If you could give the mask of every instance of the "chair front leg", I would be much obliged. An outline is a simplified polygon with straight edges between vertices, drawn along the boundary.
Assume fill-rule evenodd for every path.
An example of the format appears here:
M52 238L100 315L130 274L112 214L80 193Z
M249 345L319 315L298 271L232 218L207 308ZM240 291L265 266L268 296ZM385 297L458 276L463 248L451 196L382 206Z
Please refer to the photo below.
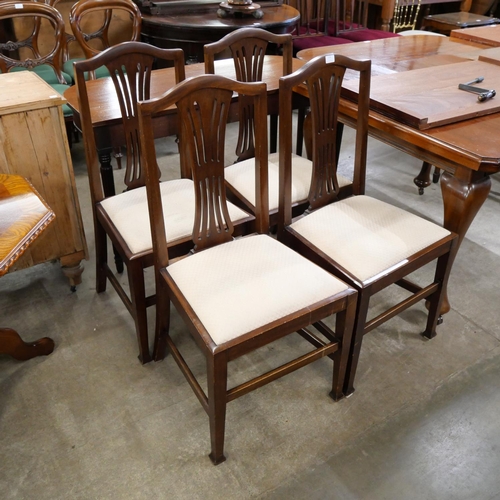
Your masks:
M95 216L94 219L95 248L96 252L96 292L99 293L106 291L107 281L107 275L106 271L107 261L107 235L104 229Z
M354 392L354 380L358 364L367 316L369 304L370 296L362 290L358 292L358 296L356 318L354 324L354 330L351 343L344 387L344 394L346 397L350 395Z
M434 282L440 282L439 288L430 296L426 302L426 305L429 310L426 327L425 331L421 334L426 338L431 339L436 336L436 329L437 325L441 324L443 320L441 314L441 310L451 268L451 255L455 252L454 247L447 253L439 258L437 262ZM455 240L453 246L457 245L457 240Z
M154 361L159 361L163 360L166 354L167 338L169 334L170 320L170 301L167 287L163 279L161 277L157 280L156 291L156 320L153 356Z
M139 348L139 359L142 364L148 363L152 360L149 349L146 299L145 292L144 271L140 261L130 261L128 264L128 272L130 293L132 305L132 311L135 323L137 337Z
M351 346L354 324L356 315L357 299L357 294L353 294L347 298L347 306L345 310L336 314L336 321L335 334L340 342L339 350L335 353L333 370L332 389L330 396L335 401L342 399L344 395L344 386L347 367Z
M209 353L207 359L208 410L210 426L211 444L211 452L209 456L215 466L227 460L223 453L224 443L227 396L227 359L226 355L223 351L222 353Z

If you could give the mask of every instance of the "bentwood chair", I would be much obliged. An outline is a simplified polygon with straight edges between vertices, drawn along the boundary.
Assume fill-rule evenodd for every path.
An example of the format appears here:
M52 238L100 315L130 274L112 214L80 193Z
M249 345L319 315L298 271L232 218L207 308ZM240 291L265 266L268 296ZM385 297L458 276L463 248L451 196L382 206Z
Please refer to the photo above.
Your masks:
M2 72L30 70L38 74L43 80L52 85L71 85L71 78L62 71L63 53L65 48L64 29L64 21L56 9L42 3L22 1L9 1L0 3L0 20L4 22L10 20L14 22L19 21L30 27L31 32L24 39L15 41L9 40L0 40L0 68ZM51 48L42 55L39 45L39 38L42 25L46 33L47 44ZM22 57L22 50L29 51L29 57ZM17 26L22 32L22 25Z
M243 82L255 82L262 81L266 50L269 42L281 44L283 48L283 76L292 72L292 35L276 35L261 29L239 29L227 35L219 41L205 46L204 51L206 73L213 74L215 70L215 55L229 49L234 60L236 79ZM243 96L239 99L240 132L236 150L237 162L225 168L225 177L229 199L245 210L255 214L255 150L253 142L253 128L262 126L254 119L251 101ZM298 214L306 208L304 204L310 184L312 171L312 164L310 160L294 154L292 157L293 171L292 183L294 196L293 200L294 208ZM273 227L277 223L278 200L278 168L279 158L278 153L271 153L268 157L269 179L269 200L270 222ZM304 104L299 109L298 132L303 130ZM274 112L275 120L271 120L271 127L277 127L277 118L278 108ZM298 135L297 141L302 141L302 135ZM344 184L349 184L348 180L344 178ZM302 110L302 121L299 117Z
M137 110L137 101L150 98L151 69L156 60L174 61L177 82L184 79L184 58L182 49L161 49L139 42L124 42L105 51L88 60L75 63L76 81L92 201L96 251L96 292L105 292L107 279L115 289L134 319L139 347L139 358L142 363L150 362L146 309L155 303L155 295L146 296L144 270L153 265L153 257L146 198L145 174L141 157L142 144L139 138ZM110 97L119 101L123 123L123 135L122 144L126 144L126 167L124 171L125 192L112 196L105 197L101 177L91 116L92 104L89 100L88 86L93 84L85 80L85 73L93 70L103 65L110 72L116 95ZM166 201L165 221L170 238L169 243L171 255L185 255L192 246L191 238L194 216L194 191L192 179L184 178L162 182L161 189ZM130 297L108 264L107 240L108 236L127 268ZM248 221L250 216L233 206L230 215L237 221Z
M131 0L80 0L73 5L70 12L70 22L73 34L86 59L93 57L103 50L124 41L140 41L140 37L142 22L142 16L136 4ZM89 79L108 77L109 73L105 67L99 67L84 76ZM113 153L119 169L121 169L122 152L118 146ZM73 75L73 63L81 59L69 59L64 64L64 69ZM114 37L110 36L114 31Z
M354 312L355 292L346 285L266 234L268 226L267 191L267 166L266 85L262 83L242 83L216 75L203 75L183 82L160 98L139 104L142 142L147 172L147 187L154 252L157 290L157 317L155 359L161 359L167 346L209 417L212 448L210 457L215 465L224 461L224 437L226 406L228 402L324 356L334 359L332 398L342 398L342 384ZM164 204L161 196L155 152L152 115L173 104L177 105L180 121L180 154L183 162L189 162L194 178L196 209L193 237L194 253L173 263L163 218ZM255 120L262 124L255 132L256 169L257 233L234 240L224 189L224 145L225 129L233 92L254 98ZM228 362L296 331L315 346L313 350L284 365L228 390ZM206 357L208 396L203 390L169 334L170 299L184 320L191 335ZM336 333L331 331L321 320L336 312ZM326 338L325 342L313 331L313 327Z
M358 290L357 315L344 391L346 395L352 393L361 346L364 335L417 302L426 298L429 311L424 336L430 338L435 336L445 287L448 279L451 263L450 257L457 243L457 236L437 225L389 204L365 195L365 185L371 61L356 61L339 55L314 58L297 72L280 80L280 215L278 227L278 238L285 243ZM292 219L291 200L291 129L289 123L291 112L289 103L295 87L306 84L311 106L313 149L313 179L308 199L310 205L306 215ZM339 100L344 72L349 69L360 74L354 162L354 196L337 201L339 190L337 178L336 136ZM373 319L367 320L370 298L393 283L412 294ZM408 279L407 275L436 260L435 276L430 284L421 287Z

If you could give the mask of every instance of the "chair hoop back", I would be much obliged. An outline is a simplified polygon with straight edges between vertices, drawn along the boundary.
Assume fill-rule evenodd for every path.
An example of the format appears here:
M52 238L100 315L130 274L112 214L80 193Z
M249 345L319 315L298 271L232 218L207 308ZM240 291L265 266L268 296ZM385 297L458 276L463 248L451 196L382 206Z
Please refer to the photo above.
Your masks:
M28 1L9 1L5 2L0 2L0 21L19 18L34 18L34 27L30 36L24 40L17 42L0 43L0 71L7 72L16 67L23 68L30 70L41 65L48 65L53 68L58 80L62 84L67 84L62 73L62 59L65 43L65 33L64 22L60 13L54 8L47 4ZM46 19L50 23L54 30L54 44L46 55L40 55L36 39L40 28L40 23L42 19ZM30 47L33 53L33 58L27 58L23 61L9 57L2 52L12 52L22 47Z
M136 4L131 0L80 0L71 7L70 18L70 22L73 33L82 50L87 59L102 51L91 46L89 42L95 39L100 39L104 49L108 48L112 45L109 40L109 30L114 10L128 12L132 21L132 34L130 40L139 42L142 23L142 16ZM103 22L100 28L91 33L85 33L83 26L83 21L86 16L95 12L103 12L104 16Z

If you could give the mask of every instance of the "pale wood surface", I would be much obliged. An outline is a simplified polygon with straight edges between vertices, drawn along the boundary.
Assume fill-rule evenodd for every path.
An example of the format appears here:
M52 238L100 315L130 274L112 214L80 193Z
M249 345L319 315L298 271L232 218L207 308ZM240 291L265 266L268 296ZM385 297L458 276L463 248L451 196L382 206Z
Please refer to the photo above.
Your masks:
M439 67L424 68L405 72L376 76L372 80L371 84L370 103L371 109L376 110L401 122L423 130L476 117L494 113L500 111L500 100L492 99L483 102L479 102L476 94L471 93L458 89L458 84L468 82L479 76L483 76L485 80L476 86L493 90L500 80L500 66L480 61L468 61ZM357 92L358 82L350 81L344 83L344 88Z
M2 147L0 151L0 173L21 175L29 180L56 214L56 220L47 230L47 234L42 243L27 250L21 259L12 268L18 269L55 259L60 259L63 266L78 268L81 260L87 258L87 249L63 116L60 104L64 100L45 99L45 106L34 105L32 110L28 110L30 104L33 100L32 95L43 95L46 85L29 72L18 73L18 78L31 82L29 95L19 94L20 97L25 96L25 101L19 100L19 112L15 112L11 99L7 99L8 114L3 113L5 92L0 93L0 135ZM71 286L79 283L80 275L70 277ZM4 80L10 74L1 74L0 85L4 90Z
M489 62L495 64L500 64L500 47L494 47L496 48L491 48L486 50L482 52L478 58L479 60Z
M12 113L17 113L55 106L64 104L66 100L48 84L41 79L37 74L27 71L1 74L1 83L2 89L0 97L0 116Z
M500 46L500 25L495 25L493 26L488 26L452 30L449 38L475 42L490 46Z

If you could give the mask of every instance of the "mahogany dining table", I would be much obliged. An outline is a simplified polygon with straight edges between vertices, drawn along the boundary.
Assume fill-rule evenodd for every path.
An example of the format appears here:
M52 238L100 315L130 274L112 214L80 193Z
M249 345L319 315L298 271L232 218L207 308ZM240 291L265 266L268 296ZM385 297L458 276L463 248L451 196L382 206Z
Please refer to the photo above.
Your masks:
M444 207L444 227L459 234L459 246L470 225L489 194L491 186L490 175L500 171L500 112L424 130L417 129L370 109L369 122L369 135L404 152L444 170L440 181ZM489 52L484 45L439 36L411 35L366 42L308 49L300 52L296 56L306 61L316 56L331 53L342 54L356 59L372 59L372 76L435 66L473 60ZM339 111L341 121L348 125L354 125L356 121L356 103L342 98ZM450 307L447 296L444 301L442 312L447 312Z

